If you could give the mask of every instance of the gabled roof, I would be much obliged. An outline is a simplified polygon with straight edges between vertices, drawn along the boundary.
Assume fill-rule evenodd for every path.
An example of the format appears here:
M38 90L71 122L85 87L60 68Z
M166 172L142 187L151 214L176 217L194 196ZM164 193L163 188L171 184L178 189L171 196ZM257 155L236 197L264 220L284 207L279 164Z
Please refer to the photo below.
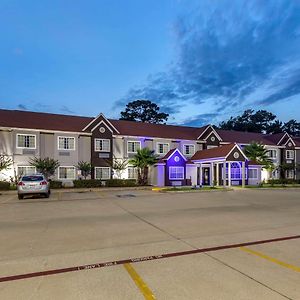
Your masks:
M222 159L226 159L235 148L237 148L244 158L247 159L247 158L241 149L237 144L233 143L225 145L222 145L222 146L209 149L203 150L198 151L192 156L191 161L195 161L209 159L214 159L218 158Z
M186 161L187 161L186 157L181 153L179 149L175 148L173 149L172 149L161 159L164 160L168 160L171 156L172 158L172 155L176 152Z

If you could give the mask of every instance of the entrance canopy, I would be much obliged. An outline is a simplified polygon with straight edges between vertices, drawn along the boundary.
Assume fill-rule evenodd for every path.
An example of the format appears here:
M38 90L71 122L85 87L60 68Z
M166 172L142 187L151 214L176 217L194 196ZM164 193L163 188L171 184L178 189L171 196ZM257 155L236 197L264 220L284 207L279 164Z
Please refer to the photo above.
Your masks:
M235 161L244 162L248 161L248 159L243 152L240 147L236 144L229 144L218 147L199 151L197 151L191 159L191 161L195 163L226 162L228 161L233 162Z

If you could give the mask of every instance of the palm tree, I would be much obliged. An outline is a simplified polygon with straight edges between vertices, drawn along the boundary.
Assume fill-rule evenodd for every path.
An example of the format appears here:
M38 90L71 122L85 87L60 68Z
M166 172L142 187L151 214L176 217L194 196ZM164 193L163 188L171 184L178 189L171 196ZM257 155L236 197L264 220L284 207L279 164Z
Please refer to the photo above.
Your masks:
M89 162L79 161L77 166L78 170L80 170L82 175L86 181L87 175L88 177L91 173L91 163Z
M263 144L255 142L250 143L252 144L247 145L244 147L244 151L247 157L251 160L255 161L259 163L266 169L271 169L274 167L273 162L268 156L268 151Z
M30 165L36 167L37 171L43 174L47 179L51 176L54 175L56 169L60 166L59 161L48 157L41 159L43 158L39 158L35 157L33 158L31 158L29 162Z
M129 163L138 169L138 183L141 185L147 185L148 181L148 176L149 166L155 165L154 164L158 161L157 157L154 153L154 151L153 151L148 148L137 149L137 153L129 162Z

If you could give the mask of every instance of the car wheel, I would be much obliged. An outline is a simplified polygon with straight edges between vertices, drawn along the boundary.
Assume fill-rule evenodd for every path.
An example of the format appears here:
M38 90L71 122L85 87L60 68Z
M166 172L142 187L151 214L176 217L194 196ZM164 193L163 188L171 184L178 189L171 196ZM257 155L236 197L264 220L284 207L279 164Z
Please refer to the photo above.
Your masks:
M45 196L45 198L49 198L50 194L49 192L44 194Z
M20 200L24 198L24 196L20 194L18 194L18 199Z

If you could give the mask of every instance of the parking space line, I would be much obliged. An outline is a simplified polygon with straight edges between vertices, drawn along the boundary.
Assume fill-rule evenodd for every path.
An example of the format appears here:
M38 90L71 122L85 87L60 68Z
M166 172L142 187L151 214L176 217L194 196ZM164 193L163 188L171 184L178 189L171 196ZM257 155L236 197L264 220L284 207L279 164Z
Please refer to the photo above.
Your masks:
M265 240L261 240L248 242L235 244L230 244L205 248L198 248L196 249L177 252L165 253L167 254L153 255L144 257L132 258L121 260L83 265L76 266L65 268L55 269L36 272L13 275L8 276L0 277L0 282L12 281L26 279L44 276L54 275L64 273L81 271L114 266L129 263L134 263L143 262L183 256L216 251L237 248L253 245L263 244L289 240L300 239L300 235L295 235L293 236L288 236L270 239Z
M147 285L139 275L130 263L127 263L123 265L126 270L130 276L144 296L145 299L148 300L152 300L156 299L152 292Z
M257 251L255 251L251 249L244 247L240 247L239 249L252 255L254 255L264 259L281 266L292 270L296 272L300 272L300 267L295 266L281 261L275 258L269 256Z

